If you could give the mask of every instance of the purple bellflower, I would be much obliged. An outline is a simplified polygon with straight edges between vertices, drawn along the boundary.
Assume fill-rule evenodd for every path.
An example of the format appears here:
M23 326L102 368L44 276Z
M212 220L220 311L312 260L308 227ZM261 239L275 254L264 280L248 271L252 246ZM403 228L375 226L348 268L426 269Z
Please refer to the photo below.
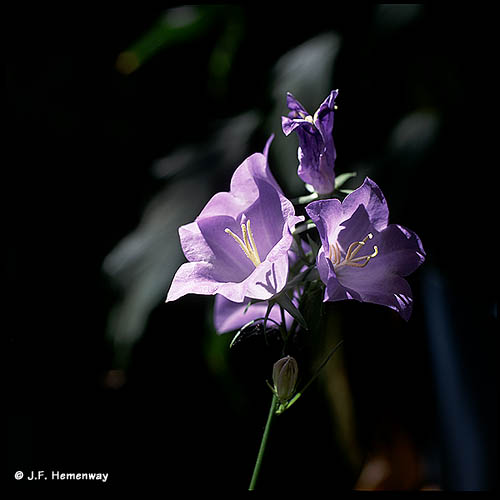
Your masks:
M336 155L332 134L334 120L335 100L338 94L338 90L333 90L320 106L312 117L291 93L287 93L287 105L290 111L287 117L282 116L282 130L286 136L296 130L299 142L298 155L299 162L298 175L306 183L312 185L315 191L320 194L329 194L334 190L335 182L334 166Z
M229 300L221 295L217 294L215 298L214 307L214 324L216 332L221 334L237 330L252 321L262 323L267 311L268 306L267 302L259 302L249 305L250 299L245 298L243 303L236 303ZM268 318L270 320L268 326L281 323L281 313L278 305L274 304L270 311ZM296 252L291 249L288 252L290 268L297 263L298 256ZM284 311L286 328L290 328L293 320L292 317L286 310ZM299 307L299 290L291 298L292 302L295 307ZM302 241L303 252L306 253L310 251L310 247L306 242ZM299 271L302 271L307 267L305 266Z
M318 230L322 245L318 253L317 260L318 271L322 280L326 284L324 301L334 301L350 299L384 305L398 311L405 320L409 319L412 309L412 293L409 285L404 277L416 270L425 260L425 252L418 236L413 232L399 225L388 223L389 213L385 197L377 184L367 177L363 184L349 195L341 202L336 199L314 201L305 208Z
M219 294L233 302L240 303L247 299L268 300L281 291L286 283L289 266L288 252L293 242L292 231L297 223L305 219L301 216L296 216L293 205L283 194L281 189L270 172L267 161L267 154L272 137L267 143L263 154L255 153L248 158L237 168L232 177L229 192L216 193L209 201L195 221L179 228L181 245L188 262L182 265L175 275L167 296L167 302L175 300L189 293L208 295Z

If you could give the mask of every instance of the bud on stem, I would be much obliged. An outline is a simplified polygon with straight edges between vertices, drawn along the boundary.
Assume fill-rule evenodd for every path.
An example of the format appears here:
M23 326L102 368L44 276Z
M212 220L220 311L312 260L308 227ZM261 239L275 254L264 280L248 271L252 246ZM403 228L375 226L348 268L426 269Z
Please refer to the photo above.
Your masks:
M295 394L295 388L298 376L298 366L296 360L290 356L286 356L275 363L273 367L273 372L272 376L274 385L274 390L280 402L283 403L289 400Z

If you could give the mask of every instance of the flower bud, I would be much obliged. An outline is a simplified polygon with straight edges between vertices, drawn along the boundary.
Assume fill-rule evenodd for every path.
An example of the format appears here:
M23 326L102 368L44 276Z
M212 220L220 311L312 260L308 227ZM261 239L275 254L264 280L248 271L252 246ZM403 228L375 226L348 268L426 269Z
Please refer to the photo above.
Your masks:
M290 356L286 356L275 363L273 367L273 372L272 376L275 390L277 396L280 401L285 402L289 400L294 395L298 374L298 366L296 360Z

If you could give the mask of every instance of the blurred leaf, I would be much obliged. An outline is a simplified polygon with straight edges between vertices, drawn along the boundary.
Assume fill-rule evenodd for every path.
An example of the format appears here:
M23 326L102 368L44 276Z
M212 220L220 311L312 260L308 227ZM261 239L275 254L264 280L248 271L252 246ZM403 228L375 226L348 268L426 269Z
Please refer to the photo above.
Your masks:
M242 160L247 150L249 138L259 123L254 113L249 112L218 123L216 131L206 141L180 147L167 156L156 161L152 167L154 177L167 180L164 188L153 197L146 207L141 220L136 229L124 237L103 261L103 271L122 292L122 297L113 307L108 319L108 335L115 347L116 367L126 368L132 348L144 331L150 312L164 300L174 274L184 260L178 237L178 227L194 219L213 192L213 173L230 172Z
M209 84L209 88L212 93L218 97L224 96L227 91L228 77L234 61L234 58L241 43L244 32L244 21L240 6L227 6L225 12L225 25L222 33L213 50L208 62L210 78Z
M148 60L158 51L168 46L194 39L202 35L215 17L216 6L200 6L187 5L168 9L162 18L138 40L118 56L116 63L117 70L124 74L129 74L133 72L142 64Z

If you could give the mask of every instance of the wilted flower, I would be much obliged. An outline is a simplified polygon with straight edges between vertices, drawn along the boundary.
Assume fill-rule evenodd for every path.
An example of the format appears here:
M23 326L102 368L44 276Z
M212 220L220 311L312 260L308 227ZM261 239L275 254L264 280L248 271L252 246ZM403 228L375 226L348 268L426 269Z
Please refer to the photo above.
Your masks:
M324 300L329 301L351 299L385 305L399 312L404 319L408 320L411 314L413 301L411 289L404 277L415 271L425 258L425 252L418 236L413 232L399 225L388 224L389 212L385 198L377 184L367 177L364 184L347 196L342 203L338 199L321 200L310 203L305 209L317 227L321 240L322 246L318 253L317 262L319 274L326 286Z
M327 194L333 192L335 180L334 166L336 155L332 134L334 119L335 100L338 94L338 90L333 90L312 117L291 93L287 93L287 105L290 111L287 117L282 116L282 130L287 137L294 129L298 136L299 143L298 154L299 162L298 175L306 183L311 184L318 194Z
M293 241L292 231L296 223L303 220L303 216L296 216L292 203L285 197L268 168L267 159L268 142L264 154L256 153L247 158L234 172L229 192L220 192L212 197L195 221L179 228L182 249L189 262L182 265L175 275L167 297L167 302L175 300L189 293L210 295L219 294L234 302L242 302L247 298L267 300L282 290L286 283L288 272L288 251Z
M294 395L298 374L298 366L296 361L292 356L287 356L274 363L272 377L274 386L274 390L280 402L286 402Z

